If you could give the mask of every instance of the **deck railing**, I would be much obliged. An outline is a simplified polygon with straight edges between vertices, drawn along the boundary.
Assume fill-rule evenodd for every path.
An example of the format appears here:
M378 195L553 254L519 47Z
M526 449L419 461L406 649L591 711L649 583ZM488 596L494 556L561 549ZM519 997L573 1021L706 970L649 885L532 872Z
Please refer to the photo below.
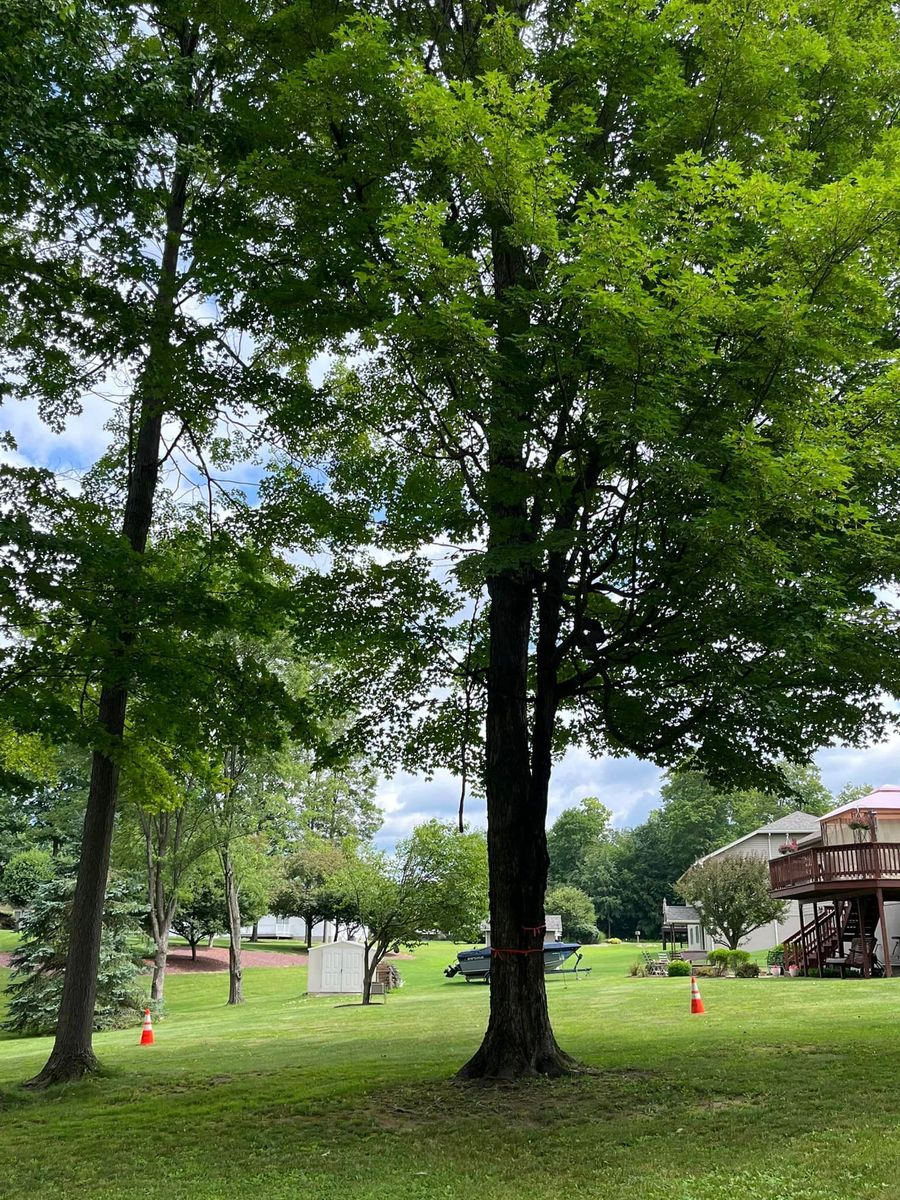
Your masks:
M772 891L794 888L808 884L840 882L875 881L882 879L900 880L900 843L880 842L819 847L795 852L769 861Z

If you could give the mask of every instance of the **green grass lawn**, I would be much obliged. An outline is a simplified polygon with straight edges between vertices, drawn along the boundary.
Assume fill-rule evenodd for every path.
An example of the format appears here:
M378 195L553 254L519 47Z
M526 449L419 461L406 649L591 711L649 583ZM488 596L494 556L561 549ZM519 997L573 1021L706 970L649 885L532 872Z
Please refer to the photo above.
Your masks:
M304 998L305 968L247 969L245 1006L227 1009L225 975L173 976L168 983L168 1018L158 1025L156 1046L140 1048L137 1029L97 1036L107 1076L36 1097L16 1085L39 1068L49 1049L49 1040L0 1039L0 1195L5 1200L44 1197L85 1200L363 1200L414 1200L426 1197L546 1200L572 1196L603 1200L847 1200L900 1197L900 987L893 981L702 979L707 1016L690 1016L688 979L629 979L634 946L588 948L593 973L585 979L548 981L554 1023L562 1045L595 1070L592 1075L494 1088L454 1085L451 1073L476 1049L487 1017L488 989L441 976L454 951L437 943L399 964L408 983L384 1005L368 1008Z

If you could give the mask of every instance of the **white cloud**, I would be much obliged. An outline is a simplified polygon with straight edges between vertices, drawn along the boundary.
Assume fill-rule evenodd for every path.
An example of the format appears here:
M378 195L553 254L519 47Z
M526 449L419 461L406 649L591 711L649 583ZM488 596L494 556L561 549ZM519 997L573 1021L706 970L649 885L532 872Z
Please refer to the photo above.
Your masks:
M69 471L82 472L90 467L106 450L110 442L110 436L105 426L113 412L113 402L94 394L87 394L82 401L82 413L68 417L61 433L54 432L40 417L36 403L29 401L13 401L4 406L2 413L2 427L14 436L23 459L34 465L45 466L62 473Z
M592 759L584 749L573 748L554 766L548 805L548 826L565 809L576 805L583 797L596 796L612 810L614 827L625 828L640 824L659 803L663 772L652 764L632 757ZM408 834L416 824L435 817L449 822L456 819L459 803L460 781L448 771L440 770L432 779L401 773L382 783L377 799L385 813L385 822L377 837L379 844L387 847ZM879 785L886 783L900 784L900 733L881 744L861 749L831 746L814 757L821 770L824 783L835 794L847 783ZM466 803L466 820L474 827L486 827L485 803L470 797Z

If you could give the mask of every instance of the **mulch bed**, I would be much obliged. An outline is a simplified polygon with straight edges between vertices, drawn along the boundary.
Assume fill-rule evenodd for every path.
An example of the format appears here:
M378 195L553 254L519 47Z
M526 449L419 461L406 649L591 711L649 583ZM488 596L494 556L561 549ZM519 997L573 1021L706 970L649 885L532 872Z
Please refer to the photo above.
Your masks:
M220 972L228 970L228 949L224 947L198 948L196 961L192 961L189 948L179 947L169 951L167 958L167 970L172 973L187 973ZM290 967L306 965L309 957L305 954L271 951L256 951L244 949L242 956L242 965L246 967ZM10 966L11 953L0 951L0 967ZM412 959L412 954L388 955L389 958ZM145 959L149 964L153 959Z
M224 947L198 948L196 961L192 961L189 947L179 947L169 951L167 958L167 972L172 973L192 973L223 972L228 970L228 949ZM242 967L293 967L307 965L308 955L287 952L267 951L254 951L245 949L242 954Z

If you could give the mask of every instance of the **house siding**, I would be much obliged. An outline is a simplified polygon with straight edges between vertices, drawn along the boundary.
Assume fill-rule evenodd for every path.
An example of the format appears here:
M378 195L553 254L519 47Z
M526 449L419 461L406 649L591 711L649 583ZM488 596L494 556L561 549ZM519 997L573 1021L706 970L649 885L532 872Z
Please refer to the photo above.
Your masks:
M796 901L788 901L788 911L783 921L773 921L755 930L740 942L740 948L753 952L770 949L801 928L799 906ZM741 841L737 845L725 847L706 856L708 860L725 857L748 856L758 857L766 861L778 855L778 846L790 838L807 836L808 830L795 833L758 833ZM704 930L702 948L707 952L724 944L716 941Z

